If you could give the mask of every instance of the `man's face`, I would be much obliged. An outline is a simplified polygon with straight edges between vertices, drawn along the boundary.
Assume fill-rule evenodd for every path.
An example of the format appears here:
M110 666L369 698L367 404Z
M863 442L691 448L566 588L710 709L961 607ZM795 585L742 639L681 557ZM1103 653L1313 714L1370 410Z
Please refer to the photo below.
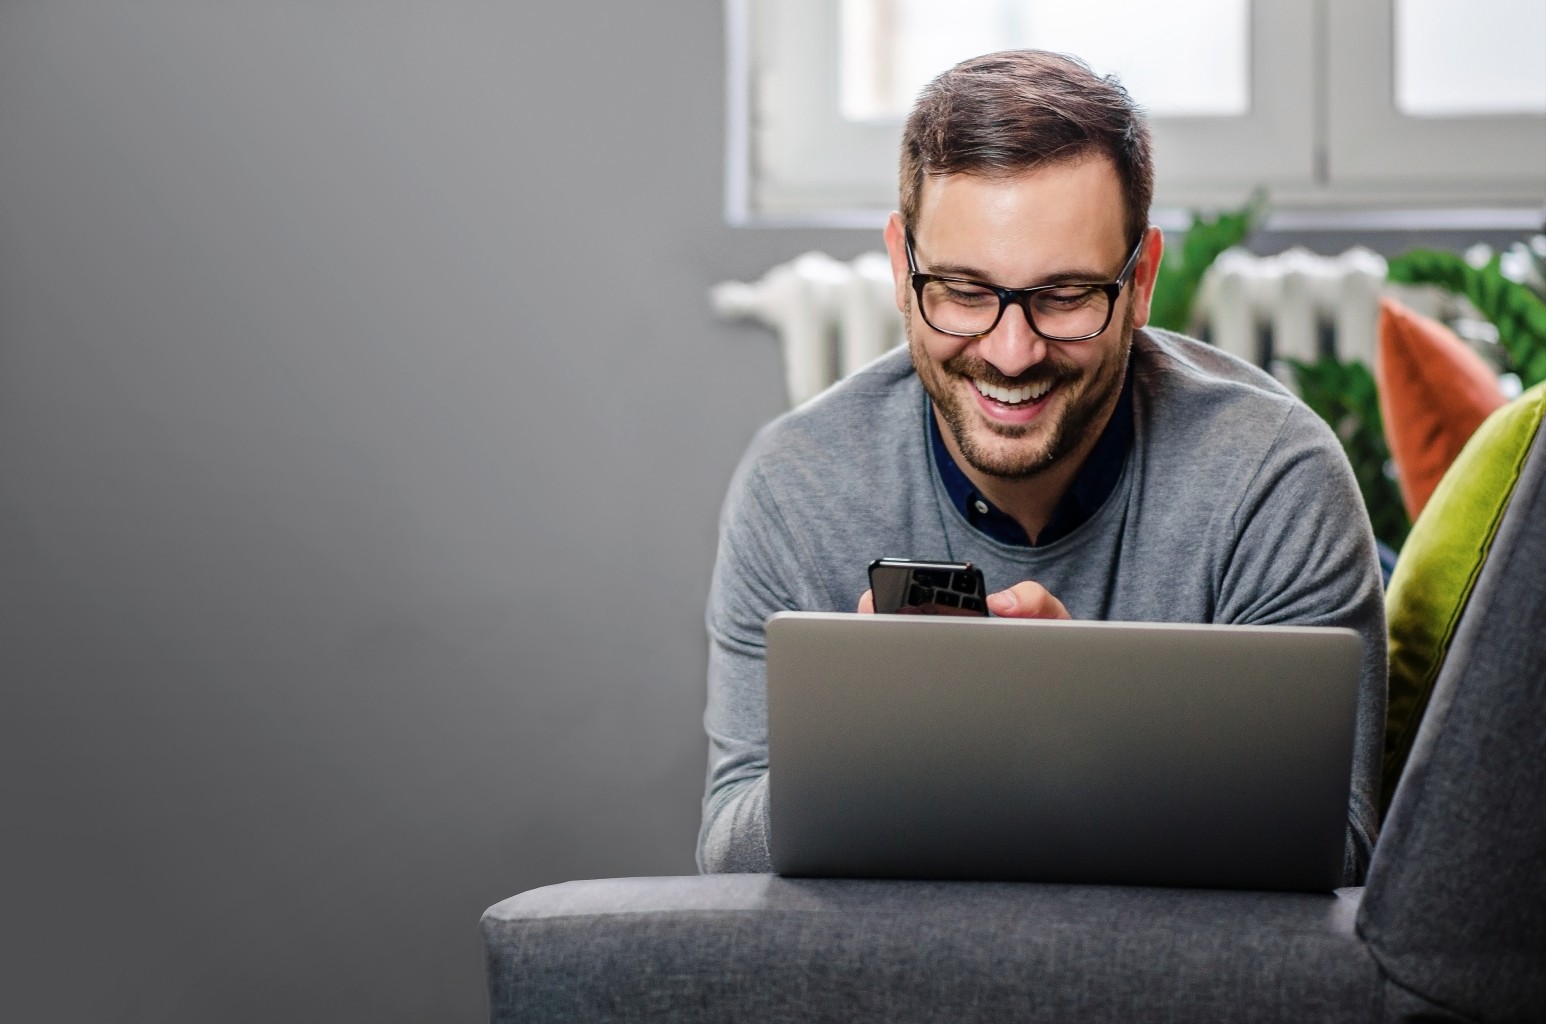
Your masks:
M932 329L916 311L899 215L893 214L886 236L913 361L960 457L983 475L1020 480L1038 474L1074 453L1082 457L1106 423L1120 392L1133 329L1145 323L1161 246L1157 231L1146 237L1134 280L1123 289L1104 333L1082 342L1052 342L1033 333L1021 308L1011 304L991 334L978 338L958 338ZM1103 157L1044 166L1014 177L993 179L965 174L925 179L913 233L918 270L1012 287L1114 280L1128 257L1121 187L1112 163Z

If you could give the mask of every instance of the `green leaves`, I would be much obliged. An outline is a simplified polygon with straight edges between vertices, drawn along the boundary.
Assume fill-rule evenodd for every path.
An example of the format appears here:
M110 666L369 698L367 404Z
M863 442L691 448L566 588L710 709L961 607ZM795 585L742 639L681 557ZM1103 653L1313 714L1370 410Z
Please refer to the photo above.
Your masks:
M1528 287L1504 276L1501 269L1501 256L1496 255L1483 267L1474 267L1456 254L1436 250L1416 249L1389 261L1388 277L1393 282L1409 284L1433 284L1466 297L1499 331L1499 341L1508 357L1511 369L1519 375L1526 388L1546 379L1546 304Z
M1220 253L1242 242L1263 218L1268 203L1265 189L1257 189L1245 205L1236 210L1224 212L1213 218L1207 218L1195 211L1179 252L1168 252L1161 263L1151 308L1150 321L1156 326L1180 332L1188 332L1198 288L1205 273Z
M1411 528L1397 485L1387 471L1391 458L1384 434L1375 379L1368 366L1359 361L1342 362L1332 355L1311 363L1288 359L1301 398L1334 429L1347 453L1369 514L1375 537L1398 551Z

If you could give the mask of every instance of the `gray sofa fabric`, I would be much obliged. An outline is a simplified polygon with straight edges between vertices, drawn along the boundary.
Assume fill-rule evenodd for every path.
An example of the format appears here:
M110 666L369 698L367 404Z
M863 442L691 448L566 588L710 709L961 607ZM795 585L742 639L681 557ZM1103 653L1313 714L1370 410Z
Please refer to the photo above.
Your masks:
M1116 1020L1304 1022L1368 1021L1375 1013L1380 973L1353 928L1361 890L1322 895L1016 884L787 879L762 874L573 882L528 892L490 908L484 920L494 1021L745 1022L907 1022Z
M572 882L526 892L489 908L483 919L492 1021L731 1022L1291 1021L1546 1022L1546 437L1536 441L1438 681L1372 861L1366 887L1324 895L1027 884L785 879L754 875Z

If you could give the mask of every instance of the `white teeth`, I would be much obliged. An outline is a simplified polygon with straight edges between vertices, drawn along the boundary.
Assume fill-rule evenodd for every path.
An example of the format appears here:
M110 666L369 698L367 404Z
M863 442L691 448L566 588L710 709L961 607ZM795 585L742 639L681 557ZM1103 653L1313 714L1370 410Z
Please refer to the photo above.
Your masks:
M1041 398L1050 388L1050 381L1016 388L1004 388L973 379L973 384L981 394L1003 404L1013 405Z

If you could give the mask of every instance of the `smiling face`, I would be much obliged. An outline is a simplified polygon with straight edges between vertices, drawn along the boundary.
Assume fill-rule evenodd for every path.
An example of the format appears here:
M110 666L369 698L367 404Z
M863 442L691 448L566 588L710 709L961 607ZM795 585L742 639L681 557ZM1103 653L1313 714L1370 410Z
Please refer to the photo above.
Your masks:
M905 227L894 213L885 233L914 365L933 402L953 455L984 476L1014 480L1037 476L1055 465L1076 466L1088 452L1115 407L1121 389L1133 328L1145 325L1162 243L1157 229L1147 232L1133 280L1123 289L1105 332L1081 343L1048 341L1033 332L1020 306L1009 307L994 330L981 338L952 337L928 327L916 310L904 245ZM919 271L1014 287L1070 282L1097 283L1114 279L1130 254L1121 186L1112 163L1101 156L1040 166L1009 178L957 173L925 180L912 232Z

